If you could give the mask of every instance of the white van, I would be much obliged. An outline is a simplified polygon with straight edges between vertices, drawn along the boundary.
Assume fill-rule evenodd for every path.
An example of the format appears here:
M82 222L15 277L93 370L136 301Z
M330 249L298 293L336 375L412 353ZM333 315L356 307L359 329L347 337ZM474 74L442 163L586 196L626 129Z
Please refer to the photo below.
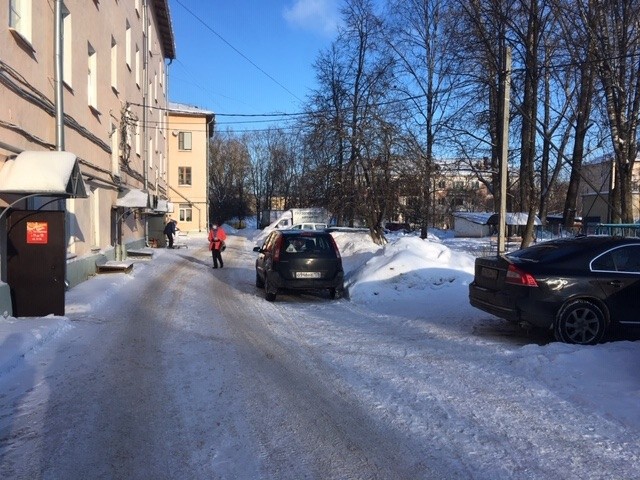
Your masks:
M302 224L297 224L290 227L290 229L307 230L323 230L329 227L326 223L300 223Z

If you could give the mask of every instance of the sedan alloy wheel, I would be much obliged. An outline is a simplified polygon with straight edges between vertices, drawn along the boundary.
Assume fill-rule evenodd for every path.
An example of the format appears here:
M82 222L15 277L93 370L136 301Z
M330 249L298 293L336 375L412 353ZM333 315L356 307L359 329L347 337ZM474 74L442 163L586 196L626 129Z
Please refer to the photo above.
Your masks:
M600 342L604 334L606 326L606 319L604 314L600 308L592 302L585 300L576 300L565 305L560 311L557 317L555 327L555 336L558 341L575 344L588 345L592 345Z

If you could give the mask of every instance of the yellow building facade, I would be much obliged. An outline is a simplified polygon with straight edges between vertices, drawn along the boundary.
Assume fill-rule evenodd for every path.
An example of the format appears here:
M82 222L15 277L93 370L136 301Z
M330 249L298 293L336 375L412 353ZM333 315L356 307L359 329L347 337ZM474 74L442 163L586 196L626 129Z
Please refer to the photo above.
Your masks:
M174 209L170 217L178 222L178 228L183 232L207 232L209 224L209 198L208 193L209 177L208 162L210 137L213 133L215 116L212 112L185 105L169 103L168 124L169 137L168 146L168 197Z

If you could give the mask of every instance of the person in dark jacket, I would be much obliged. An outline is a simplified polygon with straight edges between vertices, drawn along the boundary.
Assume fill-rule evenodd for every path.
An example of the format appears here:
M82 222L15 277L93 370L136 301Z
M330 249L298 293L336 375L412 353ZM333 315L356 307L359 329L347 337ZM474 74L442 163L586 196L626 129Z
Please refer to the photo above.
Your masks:
M177 222L175 220L171 219L170 219L165 226L163 233L167 236L168 244L168 248L174 249L174 237L176 233L177 228L176 226Z
M209 250L211 250L213 259L213 268L218 268L218 263L220 264L220 268L223 268L223 262L222 258L221 253L226 247L225 243L226 237L226 232L222 228L215 224L213 224L210 229L208 236L209 244Z

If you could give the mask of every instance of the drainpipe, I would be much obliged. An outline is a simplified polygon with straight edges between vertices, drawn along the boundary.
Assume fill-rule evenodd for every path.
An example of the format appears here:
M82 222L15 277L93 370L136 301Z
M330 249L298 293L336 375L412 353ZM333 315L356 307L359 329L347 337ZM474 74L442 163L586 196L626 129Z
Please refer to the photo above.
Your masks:
M56 147L58 151L64 151L65 147L64 132L64 115L63 92L63 42L62 19L62 0L55 0L55 15L54 36L55 48L54 46L55 56L55 104L56 138Z
M215 119L215 115L212 115L211 120L207 123L206 142L206 161L205 165L206 173L206 195L205 210L206 220L205 231L208 231L209 227L210 219L210 187L209 189L210 181L209 169L210 157L210 142L213 131Z
M148 0L143 0L143 34L144 38L143 45L143 108L142 120L143 124L142 132L142 136L144 140L143 149L143 190L148 192L148 169L150 152L148 147L147 110L149 90L148 86L149 76L148 68L149 54L149 23ZM149 245L149 229L147 216L145 214L144 219L144 239L145 245Z

